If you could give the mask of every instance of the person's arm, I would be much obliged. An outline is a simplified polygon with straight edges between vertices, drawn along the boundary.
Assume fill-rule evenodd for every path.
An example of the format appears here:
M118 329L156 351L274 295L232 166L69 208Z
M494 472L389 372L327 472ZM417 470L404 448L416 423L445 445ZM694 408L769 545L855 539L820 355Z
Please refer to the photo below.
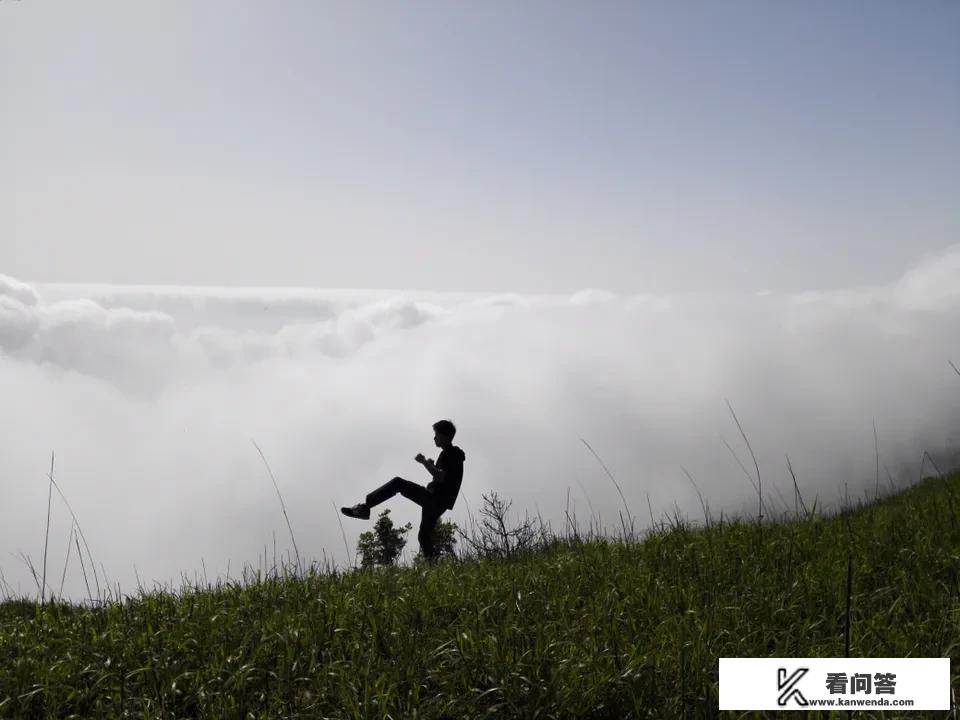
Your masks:
M415 459L418 462L424 466L431 475L433 479L439 482L442 480L445 474L445 470L437 467L432 458L425 458L422 454L418 454Z

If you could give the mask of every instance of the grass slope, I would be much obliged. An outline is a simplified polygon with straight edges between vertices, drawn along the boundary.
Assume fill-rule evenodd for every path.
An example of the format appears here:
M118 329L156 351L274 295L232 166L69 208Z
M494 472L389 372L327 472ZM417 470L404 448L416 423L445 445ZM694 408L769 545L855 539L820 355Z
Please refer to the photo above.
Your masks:
M446 562L435 566L334 573L310 572L307 576L146 595L98 608L16 601L0 605L0 717L185 718L702 718L718 716L717 660L721 656L843 656L847 561L853 559L850 656L957 656L960 649L960 475L926 480L906 491L841 515L772 523L724 522L700 529L676 522L631 545L613 540L563 541L520 558ZM898 717L897 713L858 713L856 717Z

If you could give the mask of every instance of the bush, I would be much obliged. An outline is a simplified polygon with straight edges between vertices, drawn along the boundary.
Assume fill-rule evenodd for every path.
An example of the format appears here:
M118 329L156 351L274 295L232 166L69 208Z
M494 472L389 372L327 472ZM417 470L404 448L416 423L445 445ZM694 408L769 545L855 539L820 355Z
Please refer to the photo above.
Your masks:
M546 547L552 539L549 529L540 522L526 516L517 524L513 524L508 518L508 513L513 501L505 501L495 492L483 495L483 505L479 512L481 519L478 527L475 523L470 534L459 533L468 549L468 555L476 557L513 557L528 551Z
M457 534L459 529L456 523L445 521L441 519L437 523L434 530L433 539L438 558L449 557L456 557L455 547ZM424 559L422 553L418 552L414 562L422 562Z
M368 568L376 565L386 566L395 564L401 553L406 543L406 536L413 526L409 523L397 529L389 517L390 509L385 509L380 513L372 531L361 533L358 543L357 554L361 556L361 567Z

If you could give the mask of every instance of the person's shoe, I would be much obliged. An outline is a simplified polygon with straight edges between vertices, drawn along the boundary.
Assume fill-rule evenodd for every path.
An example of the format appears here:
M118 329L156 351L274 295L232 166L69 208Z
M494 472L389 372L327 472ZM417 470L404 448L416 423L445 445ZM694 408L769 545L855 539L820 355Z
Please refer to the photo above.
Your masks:
M362 503L349 507L342 507L341 512L346 516L365 520L370 518L370 509L366 504Z

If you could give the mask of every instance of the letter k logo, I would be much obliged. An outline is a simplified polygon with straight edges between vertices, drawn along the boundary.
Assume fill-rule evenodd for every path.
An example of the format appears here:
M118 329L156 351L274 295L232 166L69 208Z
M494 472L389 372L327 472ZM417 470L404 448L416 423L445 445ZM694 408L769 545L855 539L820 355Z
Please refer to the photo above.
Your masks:
M800 679L809 672L809 668L800 668L796 670L788 676L786 668L778 668L778 689L780 692L778 699L778 705L784 707L792 696L796 703L801 706L807 706L808 702L796 686Z

